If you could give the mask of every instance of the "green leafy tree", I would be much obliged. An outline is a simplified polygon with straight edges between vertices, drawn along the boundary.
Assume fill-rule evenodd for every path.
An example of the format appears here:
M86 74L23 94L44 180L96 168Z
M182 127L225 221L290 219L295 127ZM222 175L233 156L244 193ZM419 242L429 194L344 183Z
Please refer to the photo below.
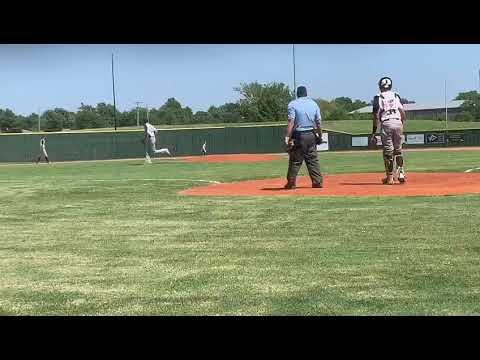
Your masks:
M214 120L212 116L209 112L202 111L198 111L194 114L193 119L194 123L203 124L209 124L214 122Z
M348 97L337 97L339 98L335 98L333 102L337 104L338 106L338 108L342 109L346 112L352 111L353 110L352 107L353 103L351 99Z
M365 107L369 105L367 102L356 99L352 104L350 112L351 111L357 110L364 107Z
M75 114L74 112L71 112L63 108L55 108L53 111L61 116L62 116L62 120L63 128L69 129L73 127L74 118Z
M137 123L137 112L136 107L132 109L118 114L117 118L118 126L135 126ZM146 116L142 116L140 113L139 118L139 124L142 125Z
M474 115L467 111L463 111L455 117L455 121L470 122L475 121Z
M257 82L251 83L243 83L238 87L233 89L242 95L239 104L239 114L247 121L257 121L261 122L272 121L285 121L287 114L287 105L293 98L288 86L283 83L279 83L275 82L267 84L261 84Z
M63 124L65 119L63 115L61 113L53 111L54 110L48 110L43 113L42 117L44 121L42 129L45 130L62 130L63 128Z
M4 109L0 109L0 128L3 129L8 129L13 128L16 121L16 116L13 112L12 110L8 109L2 110Z
M19 129L29 129L28 125L27 127L26 117L25 117L21 115L16 115L15 120L13 127Z
M461 92L456 96L455 100L466 100L475 101L479 99L480 98L480 94L476 91L470 91L466 92Z
M75 115L74 126L75 129L79 129L94 128L99 127L98 124L99 123L98 119L98 115L96 112L95 108L89 105L86 105L82 103L78 111Z
M217 108L219 114L221 118L221 122L228 123L233 123L242 122L244 119L241 114L241 109L239 103L227 103Z
M95 109L96 113L97 113L98 117L97 121L98 123L96 127L113 127L114 125L114 114L116 115L117 119L117 127L119 124L119 119L120 115L117 109L115 112L113 105L102 102L103 103L98 103Z
M480 121L480 94L476 91L470 91L466 92L460 92L454 100L464 100L464 102L461 106L463 112L471 114L474 120L472 121Z
M24 129L31 130L31 131L39 129L38 128L38 114L34 113L32 113L26 117L22 116L18 116L17 118L19 122L21 121L22 126L20 126Z
M169 98L165 103L160 109L163 110L181 110L182 108L181 104L174 98Z
M157 110L152 110L150 113L150 122L153 124L165 124L169 125L176 124L188 124L194 122L194 116L192 110L188 107L183 108L180 102L179 102L174 98L170 98Z
M368 118L363 114L349 114L353 111L369 105L367 103L358 99L354 101L347 97L339 97L330 101L322 99L315 99L321 110L323 120L336 120L357 119L361 119ZM369 119L371 115L367 114Z
M212 124L213 123L221 123L222 121L221 114L222 116L220 109L214 106L210 106L207 112L210 116Z

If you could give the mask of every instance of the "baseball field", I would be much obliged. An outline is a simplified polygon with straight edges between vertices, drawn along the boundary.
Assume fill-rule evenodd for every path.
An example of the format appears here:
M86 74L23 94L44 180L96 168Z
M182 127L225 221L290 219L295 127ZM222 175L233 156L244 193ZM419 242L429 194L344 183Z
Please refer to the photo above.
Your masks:
M189 195L190 188L208 188L235 182L231 189L242 188L242 181L273 179L285 177L287 158L281 155L260 161L233 162L208 162L177 158L154 159L152 165L144 165L143 160L64 163L0 165L0 315L437 315L480 314L480 195L474 191L448 196L436 196L431 190L440 185L450 187L449 174L467 176L457 186L468 183L480 193L480 150L473 149L458 151L407 151L405 156L407 173L413 179L406 184L390 187L396 192L411 189L420 178L430 195L392 196L375 192L382 177L383 163L380 151L320 153L321 168L325 176L325 188L311 190L328 192L329 181L342 173L355 187L372 189L370 193L359 196L333 195L321 196L296 190L267 192L263 195ZM369 173L370 182L359 181L363 173ZM279 183L272 180L272 189Z

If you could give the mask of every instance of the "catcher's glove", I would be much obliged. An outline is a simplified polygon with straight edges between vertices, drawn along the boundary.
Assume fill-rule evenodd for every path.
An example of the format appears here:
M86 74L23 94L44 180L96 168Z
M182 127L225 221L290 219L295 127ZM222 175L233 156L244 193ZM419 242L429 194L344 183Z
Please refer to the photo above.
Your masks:
M377 149L377 139L375 134L373 134L369 137L368 146L371 149Z

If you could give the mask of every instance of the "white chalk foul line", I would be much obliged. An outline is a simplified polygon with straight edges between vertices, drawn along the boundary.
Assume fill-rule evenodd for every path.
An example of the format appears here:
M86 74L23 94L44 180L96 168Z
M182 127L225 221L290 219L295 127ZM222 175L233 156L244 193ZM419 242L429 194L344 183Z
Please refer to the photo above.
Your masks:
M175 179L153 178L147 179L143 178L140 178L136 179L75 179L75 181L94 182L114 182L137 181L174 181L197 182L202 182L207 183L220 184L221 182L209 180L195 179L181 179L175 178ZM21 183L21 181L7 180L0 180L0 182L7 183ZM67 179L65 180L69 180L71 179Z
M465 173L469 173L475 171L476 170L480 170L480 167L475 167L477 168L472 168L465 171Z
M176 181L197 182L201 182L219 184L221 183L217 181L208 180L196 179L182 179L176 178L172 179L156 178L144 179L146 178L141 178L137 179L90 179L92 180L87 179L77 180L78 181L99 182L112 182L133 181Z

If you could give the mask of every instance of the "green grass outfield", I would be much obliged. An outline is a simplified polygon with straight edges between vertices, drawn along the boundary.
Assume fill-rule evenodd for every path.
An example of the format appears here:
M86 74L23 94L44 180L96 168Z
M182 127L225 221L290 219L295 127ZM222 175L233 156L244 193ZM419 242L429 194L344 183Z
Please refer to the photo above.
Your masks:
M372 124L371 120L339 120L337 121L325 121L322 123L325 130L330 130L344 132L352 134L363 134L371 132ZM286 122L266 122L264 123L231 123L209 124L164 125L155 125L160 129L177 129L198 128L221 127L263 126L282 125L286 125ZM441 131L445 130L445 121L423 120L407 120L407 125L405 131L409 132L424 131ZM480 122L462 122L448 121L448 130L476 129L480 129ZM109 132L114 130L111 128L99 128L97 129L73 130L66 130L62 132ZM130 131L134 130L143 131L143 127L130 126L132 127L125 127L117 128L117 131Z
M288 198L280 197L189 197L176 195L179 190L204 184L193 180L227 181L285 176L287 160L249 164L183 163L174 159L156 160L150 167L137 160L43 165L21 164L0 166L0 315L135 315L142 314L171 315L231 315L312 314L316 315L417 314L480 314L480 195L436 197L359 198L309 197ZM480 166L480 151L421 151L405 154L409 171L461 171ZM380 152L321 153L321 162L324 173L336 173L378 171L380 178L383 165Z

